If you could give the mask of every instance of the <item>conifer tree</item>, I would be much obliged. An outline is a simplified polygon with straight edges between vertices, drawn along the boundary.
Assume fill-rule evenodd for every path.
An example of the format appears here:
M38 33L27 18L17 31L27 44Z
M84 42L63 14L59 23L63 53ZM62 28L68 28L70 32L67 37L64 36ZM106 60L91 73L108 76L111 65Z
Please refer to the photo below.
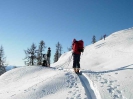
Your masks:
M24 51L26 55L25 60L26 58L25 64L29 66L34 65L36 65L37 55L36 56L37 52L36 45L34 43L32 44L30 50L29 47L26 51L25 49Z
M46 45L45 47L45 43L42 39L42 41L40 41L37 55L37 65L42 65L43 59L43 51L45 51Z
M59 53L57 49L56 52L54 56L54 62L57 62L59 57Z
M60 56L61 56L62 50L62 45L58 42L56 45L56 52L54 56L54 62L57 62Z
M93 44L96 43L96 39L95 34L92 39L92 42Z
M0 49L0 75L4 73L5 72L6 72L4 65L5 61L4 52L3 46L1 46Z
M4 52L3 46L1 46L0 49L0 66L4 66L5 61Z
M104 39L103 38L103 36L101 36L100 40Z

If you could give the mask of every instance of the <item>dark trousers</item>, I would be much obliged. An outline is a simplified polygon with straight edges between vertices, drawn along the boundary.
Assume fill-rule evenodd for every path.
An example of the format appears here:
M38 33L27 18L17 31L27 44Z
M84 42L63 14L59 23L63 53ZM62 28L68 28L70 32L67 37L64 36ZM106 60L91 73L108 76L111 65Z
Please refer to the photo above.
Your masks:
M80 68L80 54L73 54L73 68Z

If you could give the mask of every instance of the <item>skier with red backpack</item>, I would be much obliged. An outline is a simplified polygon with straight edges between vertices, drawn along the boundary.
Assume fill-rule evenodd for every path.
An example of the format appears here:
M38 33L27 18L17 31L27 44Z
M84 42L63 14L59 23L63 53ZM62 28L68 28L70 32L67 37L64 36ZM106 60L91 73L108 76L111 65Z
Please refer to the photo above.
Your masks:
M73 61L73 65L74 71L75 73L79 74L80 64L80 58L81 52L85 51L84 50L84 42L81 40L77 41L76 39L73 39L72 48Z

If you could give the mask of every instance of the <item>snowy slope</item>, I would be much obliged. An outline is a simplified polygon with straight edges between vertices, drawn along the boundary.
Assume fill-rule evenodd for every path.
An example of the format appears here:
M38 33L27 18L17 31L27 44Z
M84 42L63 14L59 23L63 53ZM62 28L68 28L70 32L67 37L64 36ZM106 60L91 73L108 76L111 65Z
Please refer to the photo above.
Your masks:
M127 29L123 30L113 33L104 40L101 40L96 43L85 47L84 53L81 56L81 69L91 80L94 84L95 87L98 87L98 89L101 95L102 99L133 99L133 87L132 82L133 84L133 78L132 74L133 70L133 28L129 28L131 29ZM59 61L55 64L53 64L53 66L57 66L60 68L71 68L72 66L71 52L69 52L65 54L67 55L63 55ZM68 61L71 60L71 62Z
M11 70L0 76L0 99L133 99L133 75L132 77L133 69L133 49L132 51L133 45L133 28L132 28L124 30L113 33L104 40L101 40L94 44L85 47L84 53L81 56L81 67L82 75L77 75L73 73L72 66L72 55L71 51L63 54L57 62L53 64L51 64L51 68L36 66L22 67Z
M81 98L85 99L87 97L85 94L84 88L82 85L78 76L69 70L60 70L52 68L42 67L37 66L33 66L31 67L23 67L15 69L12 70L4 74L0 77L0 88L3 90L0 90L0 97L3 97L0 99L56 99L77 98L77 99Z
M81 67L82 69L97 70L99 71L99 68L101 68L101 70L105 70L118 68L124 66L132 64L133 50L132 51L133 45L133 28L129 29L128 29L120 31L113 33L109 36L105 39L107 40L101 40L94 44L86 46L84 52L81 56ZM59 65L64 64L71 59L71 52L68 52L61 56L61 57L57 63L52 66ZM68 65L65 67L70 68L71 68L72 64L72 61L71 61L69 67ZM127 60L129 61L126 61Z

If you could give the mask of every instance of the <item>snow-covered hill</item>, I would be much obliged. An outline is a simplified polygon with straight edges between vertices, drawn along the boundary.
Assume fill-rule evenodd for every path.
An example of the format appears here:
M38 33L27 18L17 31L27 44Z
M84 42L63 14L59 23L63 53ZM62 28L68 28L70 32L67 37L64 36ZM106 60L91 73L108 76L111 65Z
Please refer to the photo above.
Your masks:
M72 55L71 51L63 54L57 62L53 64L51 64L51 68L36 66L26 67L22 67L11 70L7 72L0 76L0 97L2 97L2 99L133 99L133 74L132 76L133 70L133 28L132 28L124 30L113 33L104 40L99 41L94 44L86 46L84 52L81 56L81 67L82 75L78 75L73 72L72 65Z
M126 66L132 64L133 54L133 28L129 28L131 29L127 29L123 30L113 33L104 40L101 40L94 44L86 46L84 52L81 56L81 69L96 70L100 71L99 70L99 67L101 71L110 69L114 69L118 68L122 66ZM64 54L63 54L59 60L56 64L53 64L53 66L63 64L63 63L65 64L67 60L69 61L71 57L71 52L69 52ZM72 65L72 61L71 61L69 66L67 66L67 68L71 68ZM126 61L127 60L129 61Z

